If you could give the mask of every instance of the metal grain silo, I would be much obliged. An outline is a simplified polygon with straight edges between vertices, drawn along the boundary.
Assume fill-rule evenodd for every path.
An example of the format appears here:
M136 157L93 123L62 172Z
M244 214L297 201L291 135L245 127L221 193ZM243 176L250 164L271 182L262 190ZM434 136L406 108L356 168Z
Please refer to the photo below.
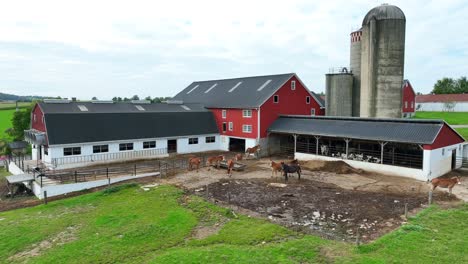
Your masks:
M336 73L332 73L326 74L326 116L352 116L353 75L345 68L341 68L340 72Z
M361 72L361 43L362 31L358 30L351 33L350 38L351 42L350 49L350 69L353 75L353 96L352 94L353 101L352 112L352 116L359 117L360 115L360 106Z
M401 118L401 110L402 90L404 67L405 33L406 20L404 13L396 6L385 4L374 8L368 12L363 21L362 27L361 50L361 74L360 117L366 117Z

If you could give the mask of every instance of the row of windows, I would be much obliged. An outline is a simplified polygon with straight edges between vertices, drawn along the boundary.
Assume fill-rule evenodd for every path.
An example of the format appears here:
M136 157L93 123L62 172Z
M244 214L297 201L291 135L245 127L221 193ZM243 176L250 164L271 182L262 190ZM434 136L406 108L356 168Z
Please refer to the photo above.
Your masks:
M64 148L64 156L79 155L81 155L81 147L72 147L68 148ZM96 145L94 146L93 147L93 153L105 153L109 152L109 146L107 145ZM119 151L124 151L133 150L134 148L134 144L132 143L123 143L119 144ZM147 149L156 148L156 141L146 141L148 142L143 142L143 149ZM205 142L208 143L214 143L217 141L216 140L215 136L210 136L205 138ZM189 144L198 144L198 138L189 138Z
M216 141L216 140L215 136L208 136L210 137L205 137L205 143L215 143ZM189 142L187 142L191 145L196 144L198 144L198 138L189 138Z
M242 131L245 133L251 133L252 131L252 125L242 125ZM227 131L227 124L225 121L222 125L222 131L225 132ZM230 122L228 123L229 127L229 131L233 131L233 122Z
M405 101L404 104L405 106L403 107L408 108L408 101ZM411 104L411 108L415 107L414 106L414 102L412 100Z

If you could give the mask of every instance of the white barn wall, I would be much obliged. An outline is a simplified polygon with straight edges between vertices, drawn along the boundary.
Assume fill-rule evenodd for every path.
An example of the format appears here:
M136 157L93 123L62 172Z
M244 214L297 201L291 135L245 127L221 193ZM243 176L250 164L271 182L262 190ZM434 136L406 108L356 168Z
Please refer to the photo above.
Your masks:
M351 166L355 168L362 169L367 171L371 171L384 174L406 177L424 181L428 180L424 174L423 170L419 169L401 167L397 166L388 165L373 163L358 161L351 160L347 160L336 158L311 154L295 152L295 159L304 160L315 160L334 161L341 160L345 162Z
M220 150L221 149L220 144L220 136L218 135L213 134L211 135L195 136L180 138L177 139L177 153L181 153L181 154L185 153L202 152L207 151ZM215 142L213 143L206 143L205 138L210 136L215 136ZM198 138L198 144L189 144L189 138Z
M446 106L445 108L444 103L432 102L426 102L424 103L416 103L416 107L417 111L447 111ZM449 111L460 112L468 112L468 102L454 102L455 104L454 108Z
M451 171L452 161L452 150L456 150L457 157L462 158L462 152L460 148L461 144L456 144L442 148L430 150L424 150L424 154L423 163L424 173L429 180L439 177ZM460 168L461 164L457 163L456 168ZM441 153L444 152L444 154Z

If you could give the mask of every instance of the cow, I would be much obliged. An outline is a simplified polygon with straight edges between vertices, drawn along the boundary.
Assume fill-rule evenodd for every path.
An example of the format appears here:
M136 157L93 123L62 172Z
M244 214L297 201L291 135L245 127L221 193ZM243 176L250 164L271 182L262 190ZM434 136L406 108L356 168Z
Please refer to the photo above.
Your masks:
M451 178L435 178L431 180L431 191L433 191L438 187L444 188L448 188L449 189L449 193L452 194L452 190L455 185L457 184L461 184L461 180L460 177L453 177Z
M239 153L237 155L236 153L235 160L237 161L241 161L243 159L243 155Z
M276 178L277 172L281 172L282 171L282 167L281 163L277 163L273 161L271 161L270 166L272 170L272 178L274 174Z
M230 178L232 175L232 171L234 167L234 163L233 159L229 159L227 162L227 173Z
M298 175L298 180L300 180L301 174L301 167L298 165L288 165L283 162L281 162L282 170L283 170L283 174L285 178L285 181L288 181L288 173L297 173Z
M214 165L218 170L220 162L225 160L225 157L223 155L219 155L217 156L209 157L207 160L207 161L206 165L208 166L212 166Z
M324 145L321 145L321 147L320 145L321 155L328 156L329 152L329 150L328 146Z
M247 148L246 153L245 151L245 155L246 159L249 155L254 154L252 155L257 155L258 158L258 153L260 150L260 145L255 145L257 146Z
M201 164L201 159L198 157L190 157L188 161L189 165L189 171L193 170L194 167L196 167L197 172L198 172L200 164Z

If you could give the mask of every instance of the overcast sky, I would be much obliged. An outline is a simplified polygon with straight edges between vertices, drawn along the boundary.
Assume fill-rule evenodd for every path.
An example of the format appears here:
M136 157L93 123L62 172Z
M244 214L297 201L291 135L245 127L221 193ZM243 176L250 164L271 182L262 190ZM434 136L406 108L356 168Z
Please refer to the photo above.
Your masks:
M324 75L330 67L349 65L349 33L360 26L367 11L383 2L379 1L337 1L333 0L323 1L262 1L251 0L223 1L137 1L102 1L46 1L6 1L0 0L0 92L24 95L40 95L69 97L109 99L114 96L172 96L194 81L294 72L315 92L323 92L325 84ZM445 76L457 78L468 75L468 3L462 0L416 1L405 1L388 2L400 7L406 15L406 35L405 78L410 80L417 92L429 93L436 80Z

